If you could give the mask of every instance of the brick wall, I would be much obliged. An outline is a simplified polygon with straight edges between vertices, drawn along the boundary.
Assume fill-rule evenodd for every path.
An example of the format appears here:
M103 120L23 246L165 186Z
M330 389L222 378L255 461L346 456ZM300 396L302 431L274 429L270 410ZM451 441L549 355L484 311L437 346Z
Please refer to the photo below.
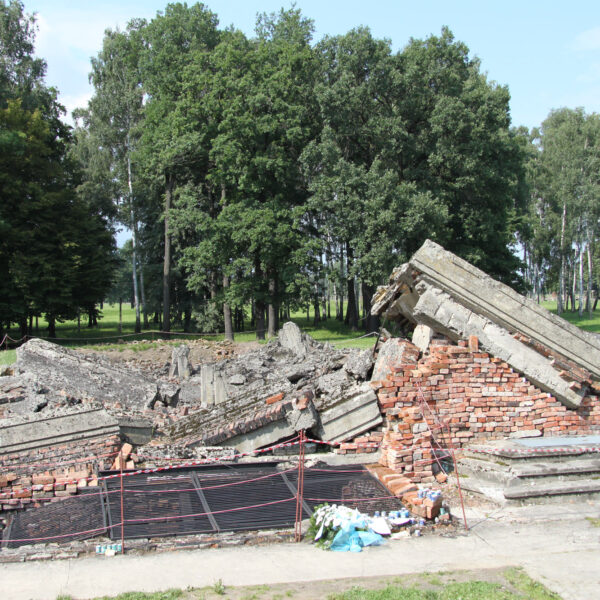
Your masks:
M434 340L428 356L418 359L418 349L407 342L410 352L403 352L403 363L391 366L385 379L371 383L378 393L379 404L386 420L381 448L381 464L404 474L416 481L433 481L434 441L447 448L450 441L457 447L493 439L502 439L514 432L537 430L544 436L592 434L600 432L600 398L588 395L577 410L569 409L553 397L537 388L509 367L505 362L477 350L477 341L461 342L455 346L448 342L438 343ZM434 415L448 424L448 429L436 427Z
M118 452L121 445L119 437L116 435L106 438L79 440L64 444L0 456L0 529L3 513L30 506L39 506L44 503L75 494L83 487L98 484L93 479L99 470L109 469L114 461L114 453Z

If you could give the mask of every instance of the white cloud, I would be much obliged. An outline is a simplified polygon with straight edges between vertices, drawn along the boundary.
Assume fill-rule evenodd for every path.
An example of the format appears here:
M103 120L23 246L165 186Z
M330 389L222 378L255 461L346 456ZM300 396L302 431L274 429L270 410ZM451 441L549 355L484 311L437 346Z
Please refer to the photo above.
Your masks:
M596 28L589 29L577 35L571 45L572 49L578 51L589 51L600 50L600 27L594 27Z

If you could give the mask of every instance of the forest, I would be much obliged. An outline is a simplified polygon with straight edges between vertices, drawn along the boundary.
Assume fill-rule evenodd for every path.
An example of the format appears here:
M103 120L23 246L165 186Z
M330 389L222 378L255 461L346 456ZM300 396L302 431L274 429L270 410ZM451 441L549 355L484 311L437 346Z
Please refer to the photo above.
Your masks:
M251 325L259 339L272 336L291 311L306 310L316 322L335 317L357 331L377 329L368 304L376 288L429 237L515 289L539 299L556 293L559 311L591 312L597 303L600 259L600 117L581 108L557 108L534 130L511 125L508 88L489 79L469 50L448 28L425 39L412 39L395 53L390 40L376 39L365 26L315 41L313 21L295 8L258 16L253 38L233 28L220 28L217 14L201 4L170 3L151 20L133 18L124 30L106 30L101 51L91 61L92 100L74 113L75 127L66 126L57 90L44 85L45 61L35 56L35 20L18 0L0 0L0 311L0 333L16 325L24 336L32 331L34 319L44 317L54 337L56 322L83 317L91 328L101 316L100 302L131 302L136 311L136 331L151 322L163 331L225 332L226 339ZM114 234L122 226L131 231L131 241L117 249Z

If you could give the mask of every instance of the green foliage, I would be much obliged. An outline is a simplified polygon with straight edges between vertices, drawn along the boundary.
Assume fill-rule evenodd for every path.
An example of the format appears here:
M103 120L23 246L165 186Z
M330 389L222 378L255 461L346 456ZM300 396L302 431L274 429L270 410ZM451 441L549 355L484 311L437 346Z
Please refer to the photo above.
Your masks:
M346 324L356 330L360 318L356 289L362 291L365 328L376 331L377 323L369 317L371 295L396 264L407 259L428 237L438 241L499 279L521 289L520 264L513 251L514 236L526 210L523 161L530 147L509 127L508 90L487 80L463 43L455 41L449 29L423 40L412 39L402 51L392 54L390 41L375 39L366 27L324 39L312 47L313 23L295 8L258 16L254 39L232 29L219 30L217 16L203 5L170 4L151 21L132 20L124 32L107 30L102 51L91 63L95 94L76 133L78 156L87 163L81 191L109 213L106 200L110 195L133 232L132 279L138 286L137 268L147 281L146 311L162 312L165 329L181 317L189 329L192 312L200 316L199 328L231 328L231 311L252 304L258 335L264 336L264 314L268 306L268 335L274 335L280 307L312 307L318 327L324 298L335 292L338 317L347 301Z
M223 583L221 579L218 579L213 585L213 591L218 595L225 595L226 591L225 585Z

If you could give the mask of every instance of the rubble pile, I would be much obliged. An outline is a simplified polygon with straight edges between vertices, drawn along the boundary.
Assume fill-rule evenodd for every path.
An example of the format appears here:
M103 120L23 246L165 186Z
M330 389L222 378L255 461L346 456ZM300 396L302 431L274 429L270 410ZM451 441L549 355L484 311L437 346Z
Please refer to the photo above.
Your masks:
M383 336L375 350L338 349L315 341L290 322L284 325L277 338L240 356L225 344L211 360L192 364L195 354L184 344L174 347L170 363L155 369L116 364L95 354L74 351L40 340L31 340L18 349L17 366L0 380L0 508L4 511L55 499L63 492L74 493L102 469L163 465L166 461L232 457L293 439L300 430L335 447L335 453L380 462L374 471L383 483L416 514L433 519L440 508L432 498L420 497L418 486L444 483L446 476L438 450L509 437L594 434L600 432L600 339L563 321L429 240L408 262L393 271L388 285L379 289L372 301L373 313L401 324L408 339ZM65 477L69 471L81 476L67 491ZM116 454L125 443L127 448L122 465Z

